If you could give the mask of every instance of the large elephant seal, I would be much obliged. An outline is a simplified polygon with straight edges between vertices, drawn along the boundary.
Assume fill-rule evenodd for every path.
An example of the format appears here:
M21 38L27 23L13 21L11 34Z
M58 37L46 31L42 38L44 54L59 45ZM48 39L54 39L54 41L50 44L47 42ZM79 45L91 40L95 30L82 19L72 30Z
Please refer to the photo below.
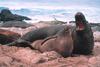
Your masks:
M73 53L78 54L86 54L84 55L91 54L92 53L94 45L94 40L93 33L89 24L87 20L86 20L84 15L82 14L84 13L79 12L77 14L76 12L75 19L76 27L76 31L73 32L74 48Z
M5 45L12 46L17 46L24 47L22 46L27 45L27 47L31 45L27 44L27 42L32 43L37 40L44 39L50 36L54 36L54 35L58 34L58 32L62 30L66 27L68 26L66 25L53 25L51 26L46 27L35 29L37 30L33 30L29 32L24 35L19 39L11 43ZM24 43L24 44L23 45L23 43Z
M34 30L27 33L20 38L23 40L25 40L30 42L34 42L36 40L43 39L47 37L55 35L61 30L67 26L68 25L54 25L46 27L45 27Z
M72 56L71 55L73 50L73 46L72 33L71 29L67 28L64 28L64 30L58 31L60 32L56 35L48 37L42 40L38 40L34 42L31 44L33 48L34 48L40 51L41 52L51 51L55 51L62 55L64 57Z

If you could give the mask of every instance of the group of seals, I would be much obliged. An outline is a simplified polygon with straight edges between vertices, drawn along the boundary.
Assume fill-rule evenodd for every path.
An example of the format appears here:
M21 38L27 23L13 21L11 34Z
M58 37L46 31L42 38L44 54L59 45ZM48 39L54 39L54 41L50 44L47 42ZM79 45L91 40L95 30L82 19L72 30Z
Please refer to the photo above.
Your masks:
M74 28L72 32L71 30L72 34L70 37L72 37L72 39L74 41L71 41L71 39L67 38L66 41L67 41L70 40L70 42L72 42L68 44L67 42L60 45L54 45L54 40L56 40L60 42L60 38L59 40L60 35L58 38L54 38L52 41L52 38L42 43L44 44L41 45L46 45L40 50L43 52L46 50L44 49L48 50L51 49L50 45L51 47L50 43L53 43L54 46L52 47L56 47L58 48L57 52L60 51L64 51L62 50L66 51L65 50L65 48L62 49L63 46L66 46L71 48L67 48L66 50L67 50L69 49L74 50L72 52L72 53L77 54L91 54L94 46L93 32L92 32L91 28L86 20L84 15L82 14L84 13L78 12L77 14L76 12L75 19L76 27L71 27L69 28ZM21 43L21 41L26 42L26 41L31 43L37 40L44 39L48 37L56 35L61 33L62 34L64 33L60 32L62 30L68 26L66 25L53 25L55 26L51 26L37 29L29 32L24 35L18 40L12 44L11 43L7 45L15 45L19 43ZM74 49L68 45L70 44L72 44L73 43L73 48ZM67 54L64 56L63 53L61 53L64 57L67 56ZM69 55L71 51L69 50L69 54L68 52ZM26 45L29 46L33 46L31 45ZM68 31L67 34L69 35ZM55 43L57 43L56 41ZM20 44L19 46L21 46Z

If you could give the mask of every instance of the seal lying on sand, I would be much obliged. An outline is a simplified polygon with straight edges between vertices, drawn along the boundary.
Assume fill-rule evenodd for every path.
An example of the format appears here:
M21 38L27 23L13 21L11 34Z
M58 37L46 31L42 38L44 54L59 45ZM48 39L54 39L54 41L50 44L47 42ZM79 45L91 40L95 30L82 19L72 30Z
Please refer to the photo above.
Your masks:
M59 53L64 57L72 56L71 55L73 50L73 46L72 33L71 29L67 28L64 28L64 30L58 31L60 32L56 35L50 37L46 37L48 38L42 40L38 40L32 43L31 46L36 49L40 51L41 52L51 51L55 51Z
M84 15L80 12L78 12L77 14L76 12L75 19L76 27L76 31L73 32L74 48L73 53L78 54L86 54L84 55L88 54L91 54L94 46L94 40L93 33L89 24L86 20Z
M43 39L47 37L55 35L61 30L67 26L68 25L52 25L52 26L40 28L29 32L22 36L21 39L24 40L31 42L34 42L36 40Z
M38 29L31 31L22 36L21 38L13 42L8 44L5 44L10 46L20 46L20 47L23 47L23 46L27 45L27 47L30 46L31 43L37 40L44 39L50 36L52 36L58 34L59 33L59 31L63 30L64 28L67 27L67 25L52 25L53 26L43 27L43 28L38 28ZM22 43L24 43L23 45ZM27 43L27 42L29 42ZM26 43L26 44L25 44ZM29 44L28 44L29 43Z
M21 37L21 35L17 33L10 31L2 29L0 29L0 44L3 44L1 45L6 44L7 44L12 42L16 40L20 37Z

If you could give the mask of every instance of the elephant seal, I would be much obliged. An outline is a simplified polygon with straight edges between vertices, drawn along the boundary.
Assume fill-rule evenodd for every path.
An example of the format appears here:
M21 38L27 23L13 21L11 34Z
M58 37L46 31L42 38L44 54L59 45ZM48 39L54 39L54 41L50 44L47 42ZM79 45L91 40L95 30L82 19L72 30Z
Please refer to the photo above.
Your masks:
M13 42L8 44L4 44L9 46L20 46L20 47L23 47L24 45L27 45L28 48L28 45L30 46L29 44L27 45L27 41L28 43L32 43L37 40L44 39L51 36L53 36L59 33L59 31L63 30L65 27L67 27L67 25L52 25L53 26L43 27L43 28L37 28L36 30L32 30L32 31L30 31L22 36L22 37L15 41ZM24 43L24 45L21 44ZM22 40L22 43L21 43ZM25 43L24 43L25 42Z
M17 33L10 31L2 29L0 29L0 44L2 44L2 45L10 43L16 40L21 37L21 35Z
M61 30L67 26L68 25L54 25L46 27L45 27L34 30L27 33L20 38L23 40L25 40L30 42L34 42L36 40L43 39L47 37L55 35Z
M83 14L84 13L78 12L77 12L75 16L76 29L73 33L74 46L73 53L78 54L82 54L87 55L92 53L94 45L94 40L93 33L91 27Z
M38 40L32 43L31 46L36 49L40 51L41 52L51 51L55 51L62 55L64 57L66 57L71 56L73 49L73 44L72 33L71 29L67 28L62 29L64 30L58 31L60 32L56 35L48 37L42 40Z

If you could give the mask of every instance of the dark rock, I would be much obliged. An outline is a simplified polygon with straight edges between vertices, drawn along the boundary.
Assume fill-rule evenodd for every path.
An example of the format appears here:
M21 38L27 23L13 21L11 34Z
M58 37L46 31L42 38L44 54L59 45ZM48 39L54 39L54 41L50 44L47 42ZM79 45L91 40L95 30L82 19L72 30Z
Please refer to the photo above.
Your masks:
M2 27L15 27L26 28L32 26L32 25L27 23L23 21L7 21L0 26Z
M10 10L8 9L5 9L1 10L0 16L0 20L3 21L10 21L14 20L19 21L28 20L32 20L30 18L23 16L15 14L12 14Z

